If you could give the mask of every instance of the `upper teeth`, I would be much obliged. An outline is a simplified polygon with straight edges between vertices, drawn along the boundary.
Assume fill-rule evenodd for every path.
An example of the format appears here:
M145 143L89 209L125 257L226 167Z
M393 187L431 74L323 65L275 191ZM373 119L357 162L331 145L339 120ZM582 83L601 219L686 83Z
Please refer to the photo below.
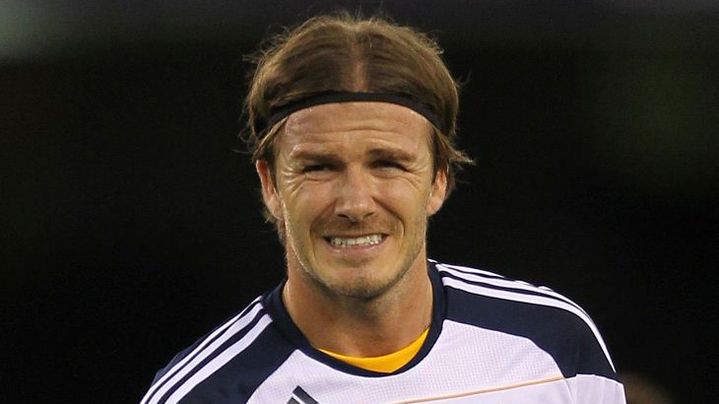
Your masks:
M359 246L375 245L380 243L383 237L379 234L370 235L361 237L353 238L331 237L330 240L331 244L336 247Z

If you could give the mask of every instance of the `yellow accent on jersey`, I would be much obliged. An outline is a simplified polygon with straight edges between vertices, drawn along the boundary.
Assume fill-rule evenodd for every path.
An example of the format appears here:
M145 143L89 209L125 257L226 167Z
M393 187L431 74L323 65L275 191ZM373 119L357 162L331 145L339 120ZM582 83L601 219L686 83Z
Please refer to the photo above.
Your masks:
M324 353L349 364L367 370L385 373L390 373L400 368L406 364L417 354L427 337L429 329L428 327L417 339L407 346L395 352L386 355L375 357L355 357L343 355L329 351L320 349Z

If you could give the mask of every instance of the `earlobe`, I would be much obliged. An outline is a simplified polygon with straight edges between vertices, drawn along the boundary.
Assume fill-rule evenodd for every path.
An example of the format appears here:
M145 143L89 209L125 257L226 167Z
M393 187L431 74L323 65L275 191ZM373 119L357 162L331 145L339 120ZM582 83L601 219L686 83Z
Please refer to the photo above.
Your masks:
M446 197L447 183L447 176L445 170L439 170L435 176L431 189L427 203L426 210L428 216L435 214L442 206Z
M262 195L264 203L268 210L276 219L281 220L282 218L278 194L274 182L274 178L271 171L271 168L266 160L258 160L255 165L261 184Z

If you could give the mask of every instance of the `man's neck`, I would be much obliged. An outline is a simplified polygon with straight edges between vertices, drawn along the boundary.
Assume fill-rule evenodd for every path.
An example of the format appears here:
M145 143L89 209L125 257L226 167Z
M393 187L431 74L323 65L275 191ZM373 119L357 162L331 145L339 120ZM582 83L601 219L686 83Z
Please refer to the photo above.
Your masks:
M329 293L307 279L294 279L290 277L283 290L283 301L292 319L305 336L314 347L349 356L366 357L374 357L392 353L410 344L428 327L431 320L433 299L431 283L426 268L426 261L422 256L422 261L409 270L402 279L387 292L373 299L361 299L335 295Z

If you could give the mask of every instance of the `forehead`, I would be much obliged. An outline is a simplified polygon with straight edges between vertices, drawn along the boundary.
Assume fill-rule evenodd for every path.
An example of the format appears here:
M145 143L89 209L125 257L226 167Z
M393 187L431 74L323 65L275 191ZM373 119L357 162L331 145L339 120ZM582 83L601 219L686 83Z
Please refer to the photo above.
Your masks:
M380 142L393 143L399 146L420 146L429 145L431 126L425 117L409 108L395 104L384 102L367 102L362 101L324 104L297 111L289 116L277 142L278 152L287 152L300 145L329 145L341 143L349 144Z

